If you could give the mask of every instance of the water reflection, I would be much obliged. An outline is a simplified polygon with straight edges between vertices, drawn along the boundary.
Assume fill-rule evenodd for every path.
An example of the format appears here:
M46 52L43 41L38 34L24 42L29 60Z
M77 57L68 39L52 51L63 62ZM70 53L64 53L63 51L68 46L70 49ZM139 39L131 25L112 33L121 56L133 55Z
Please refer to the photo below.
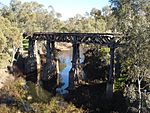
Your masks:
M70 50L62 51L59 53L60 67L60 78L61 82L60 80L61 87L57 88L57 92L61 94L65 94L69 92L65 89L68 87L69 83L69 72L72 66L72 62L71 64L72 58L72 49L68 49ZM83 62L84 59L83 52L82 48L80 48L80 59L81 57L80 62Z
M68 87L69 79L69 72L71 68L72 64L71 65L72 53L71 55L72 51L71 49L66 51L62 51L59 53L60 67L60 78L61 82L60 80L61 87L57 88L57 92L61 94L63 94L67 93L66 87L67 88Z
M51 93L46 90L45 90L41 87L43 86L37 85L35 83L28 81L26 83L27 88L29 92L29 96L30 94L32 97L32 101L35 102L49 102L50 98L51 100L52 94Z
M72 58L72 50L71 48L68 50L59 52L58 56L60 63L59 61L60 77L60 87L59 87L55 90L55 88L56 88L54 84L48 86L44 86L48 84L48 83L45 82L40 84L41 85L34 84L36 83L30 82L28 80L27 85L29 89L30 93L30 94L33 98L34 102L35 101L41 102L40 101L44 102L48 102L51 97L53 94L54 90L58 93L58 94L62 94L62 95L67 93L69 92L65 89L68 87L69 83L69 72L72 66L72 62L71 64ZM84 59L83 52L82 48L80 48L80 58L81 56L80 62L83 62ZM53 79L51 82L52 83Z

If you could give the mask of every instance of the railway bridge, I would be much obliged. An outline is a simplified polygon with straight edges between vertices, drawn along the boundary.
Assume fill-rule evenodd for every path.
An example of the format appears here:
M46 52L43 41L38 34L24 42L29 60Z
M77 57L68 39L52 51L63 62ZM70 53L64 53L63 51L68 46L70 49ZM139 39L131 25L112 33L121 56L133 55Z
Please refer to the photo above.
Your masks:
M46 58L45 69L46 73L42 77L44 81L48 80L48 75L50 74L50 70L52 70L52 67L57 67L56 64L59 64L55 62L56 53L55 48L55 42L63 42L72 43L73 52L72 55L72 67L70 71L71 74L69 76L69 89L73 89L75 85L75 81L74 83L76 73L77 74L79 74L80 68L79 70L80 58L80 52L79 48L80 44L91 44L103 46L110 48L110 50L109 75L107 84L106 89L106 93L108 97L111 97L113 93L113 84L115 75L114 72L115 68L114 63L115 53L115 49L121 46L119 39L121 36L120 34L102 33L53 33L45 32L47 33L40 32L36 32L29 36L26 36L29 40L28 44L29 42L28 56L31 61L28 66L27 68L27 72L31 72L35 71L35 68L37 68L37 62L32 62L32 59L34 59L38 56L35 55L38 53L37 46L37 41L45 41L46 45Z

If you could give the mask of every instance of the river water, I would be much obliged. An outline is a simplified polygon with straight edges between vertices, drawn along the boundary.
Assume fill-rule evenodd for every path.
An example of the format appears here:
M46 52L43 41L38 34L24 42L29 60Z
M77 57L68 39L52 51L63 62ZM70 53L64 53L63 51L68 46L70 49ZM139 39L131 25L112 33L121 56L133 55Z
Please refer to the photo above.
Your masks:
M60 76L59 74L60 80L60 86L56 89L56 93L59 94L63 95L68 93L69 92L65 89L68 87L69 79L69 72L72 66L72 62L71 64L72 58L72 48L69 49L64 51L59 52L58 56L59 60ZM29 81L27 81L27 86L30 94L33 98L34 101L39 101L39 102L43 101L44 102L48 102L52 95L50 94L52 93L48 93L50 92L44 89L39 85L37 85ZM82 63L84 59L83 50L80 46L80 63ZM46 89L50 89L52 88L48 88Z
M72 48L69 49L64 51L62 51L60 52L58 56L59 56L60 64L60 84L61 84L63 85L59 88L57 88L57 92L61 94L64 94L68 92L66 89L68 87L69 79L69 72L72 66L72 62L71 64L72 58ZM83 50L80 46L80 63L82 63L84 59Z

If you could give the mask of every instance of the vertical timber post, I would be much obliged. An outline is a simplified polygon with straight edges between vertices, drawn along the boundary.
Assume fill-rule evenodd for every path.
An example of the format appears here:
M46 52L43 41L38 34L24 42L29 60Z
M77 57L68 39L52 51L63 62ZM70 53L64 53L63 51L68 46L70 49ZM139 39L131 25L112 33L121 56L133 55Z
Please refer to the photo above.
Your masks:
M41 62L40 53L38 49L38 42L39 41L35 40L35 47L34 52L35 50L34 54L35 52L35 56L37 64L37 85L40 85L40 80L41 76L40 78L41 72Z
M25 69L27 74L27 76L26 80L29 80L35 82L37 81L37 67L36 63L37 65L34 53L35 46L34 48L35 44L35 39L32 39L30 35L29 37L29 44L28 53L28 57L27 61L25 65L26 65Z
M56 74L56 83L58 86L60 82L59 75L60 71L59 73L59 63L56 53L55 42L53 41L51 42L52 50L52 57L53 65L55 66Z
M69 88L70 90L74 89L75 85L75 81L78 82L79 71L78 67L80 62L80 56L79 52L80 54L79 47L80 46L77 42L77 37L74 37L73 47L72 58L72 67L69 73Z
M106 97L107 99L111 99L113 95L113 91L114 79L114 74L113 76L114 72L114 55L115 47L114 49L114 44L113 41L110 47L110 64L109 75L107 84L106 89Z
M34 52L37 64L37 69L39 68L41 67L39 67L41 63L40 60L40 55L38 51L39 51L38 48L38 42L39 41L35 40L35 44L34 49L35 47Z
M50 54L51 50L50 45L50 41L51 40L47 39L46 50L46 64L50 64L51 58L51 52Z
M56 68L57 80L57 85L61 84L60 83L60 78L59 73L60 75L59 68L59 62L57 58L56 60Z
M46 44L46 63L44 67L43 75L42 76L42 80L47 81L48 81L48 78L49 66L51 62L51 52L50 54L51 50L50 45L50 40L49 39L45 40L47 41Z
M53 61L56 57L56 54L55 43L54 41L51 42L52 48L52 53Z
M79 71L80 58L80 52L79 48L80 46L77 42L76 47L76 61L75 59L76 65L76 69L75 67L76 73L76 77L75 75L76 79L75 77L77 83L79 83L79 80L80 76L79 78L80 74L79 76L80 69Z
M32 37L29 37L29 43L28 56L31 58L35 57L34 56L34 40L30 38Z
M73 45L73 49L72 62L72 68L76 68L77 66L78 63L79 65L80 61L80 54L79 47L80 45L76 43L74 44Z
M80 62L80 44L75 45L78 47L76 47L77 49L77 64L81 63Z
M120 76L121 70L120 58L120 54L119 50L116 50L115 54L116 53L115 57L116 55L115 62L116 60L115 69L115 77L116 77Z

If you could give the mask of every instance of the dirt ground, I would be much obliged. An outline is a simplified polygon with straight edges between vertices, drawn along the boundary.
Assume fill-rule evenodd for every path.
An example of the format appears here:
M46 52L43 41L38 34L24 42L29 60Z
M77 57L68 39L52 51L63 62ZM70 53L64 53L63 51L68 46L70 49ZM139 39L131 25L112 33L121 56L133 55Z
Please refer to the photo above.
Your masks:
M14 77L12 75L8 73L7 69L0 69L0 89L5 85L7 81L14 80Z

